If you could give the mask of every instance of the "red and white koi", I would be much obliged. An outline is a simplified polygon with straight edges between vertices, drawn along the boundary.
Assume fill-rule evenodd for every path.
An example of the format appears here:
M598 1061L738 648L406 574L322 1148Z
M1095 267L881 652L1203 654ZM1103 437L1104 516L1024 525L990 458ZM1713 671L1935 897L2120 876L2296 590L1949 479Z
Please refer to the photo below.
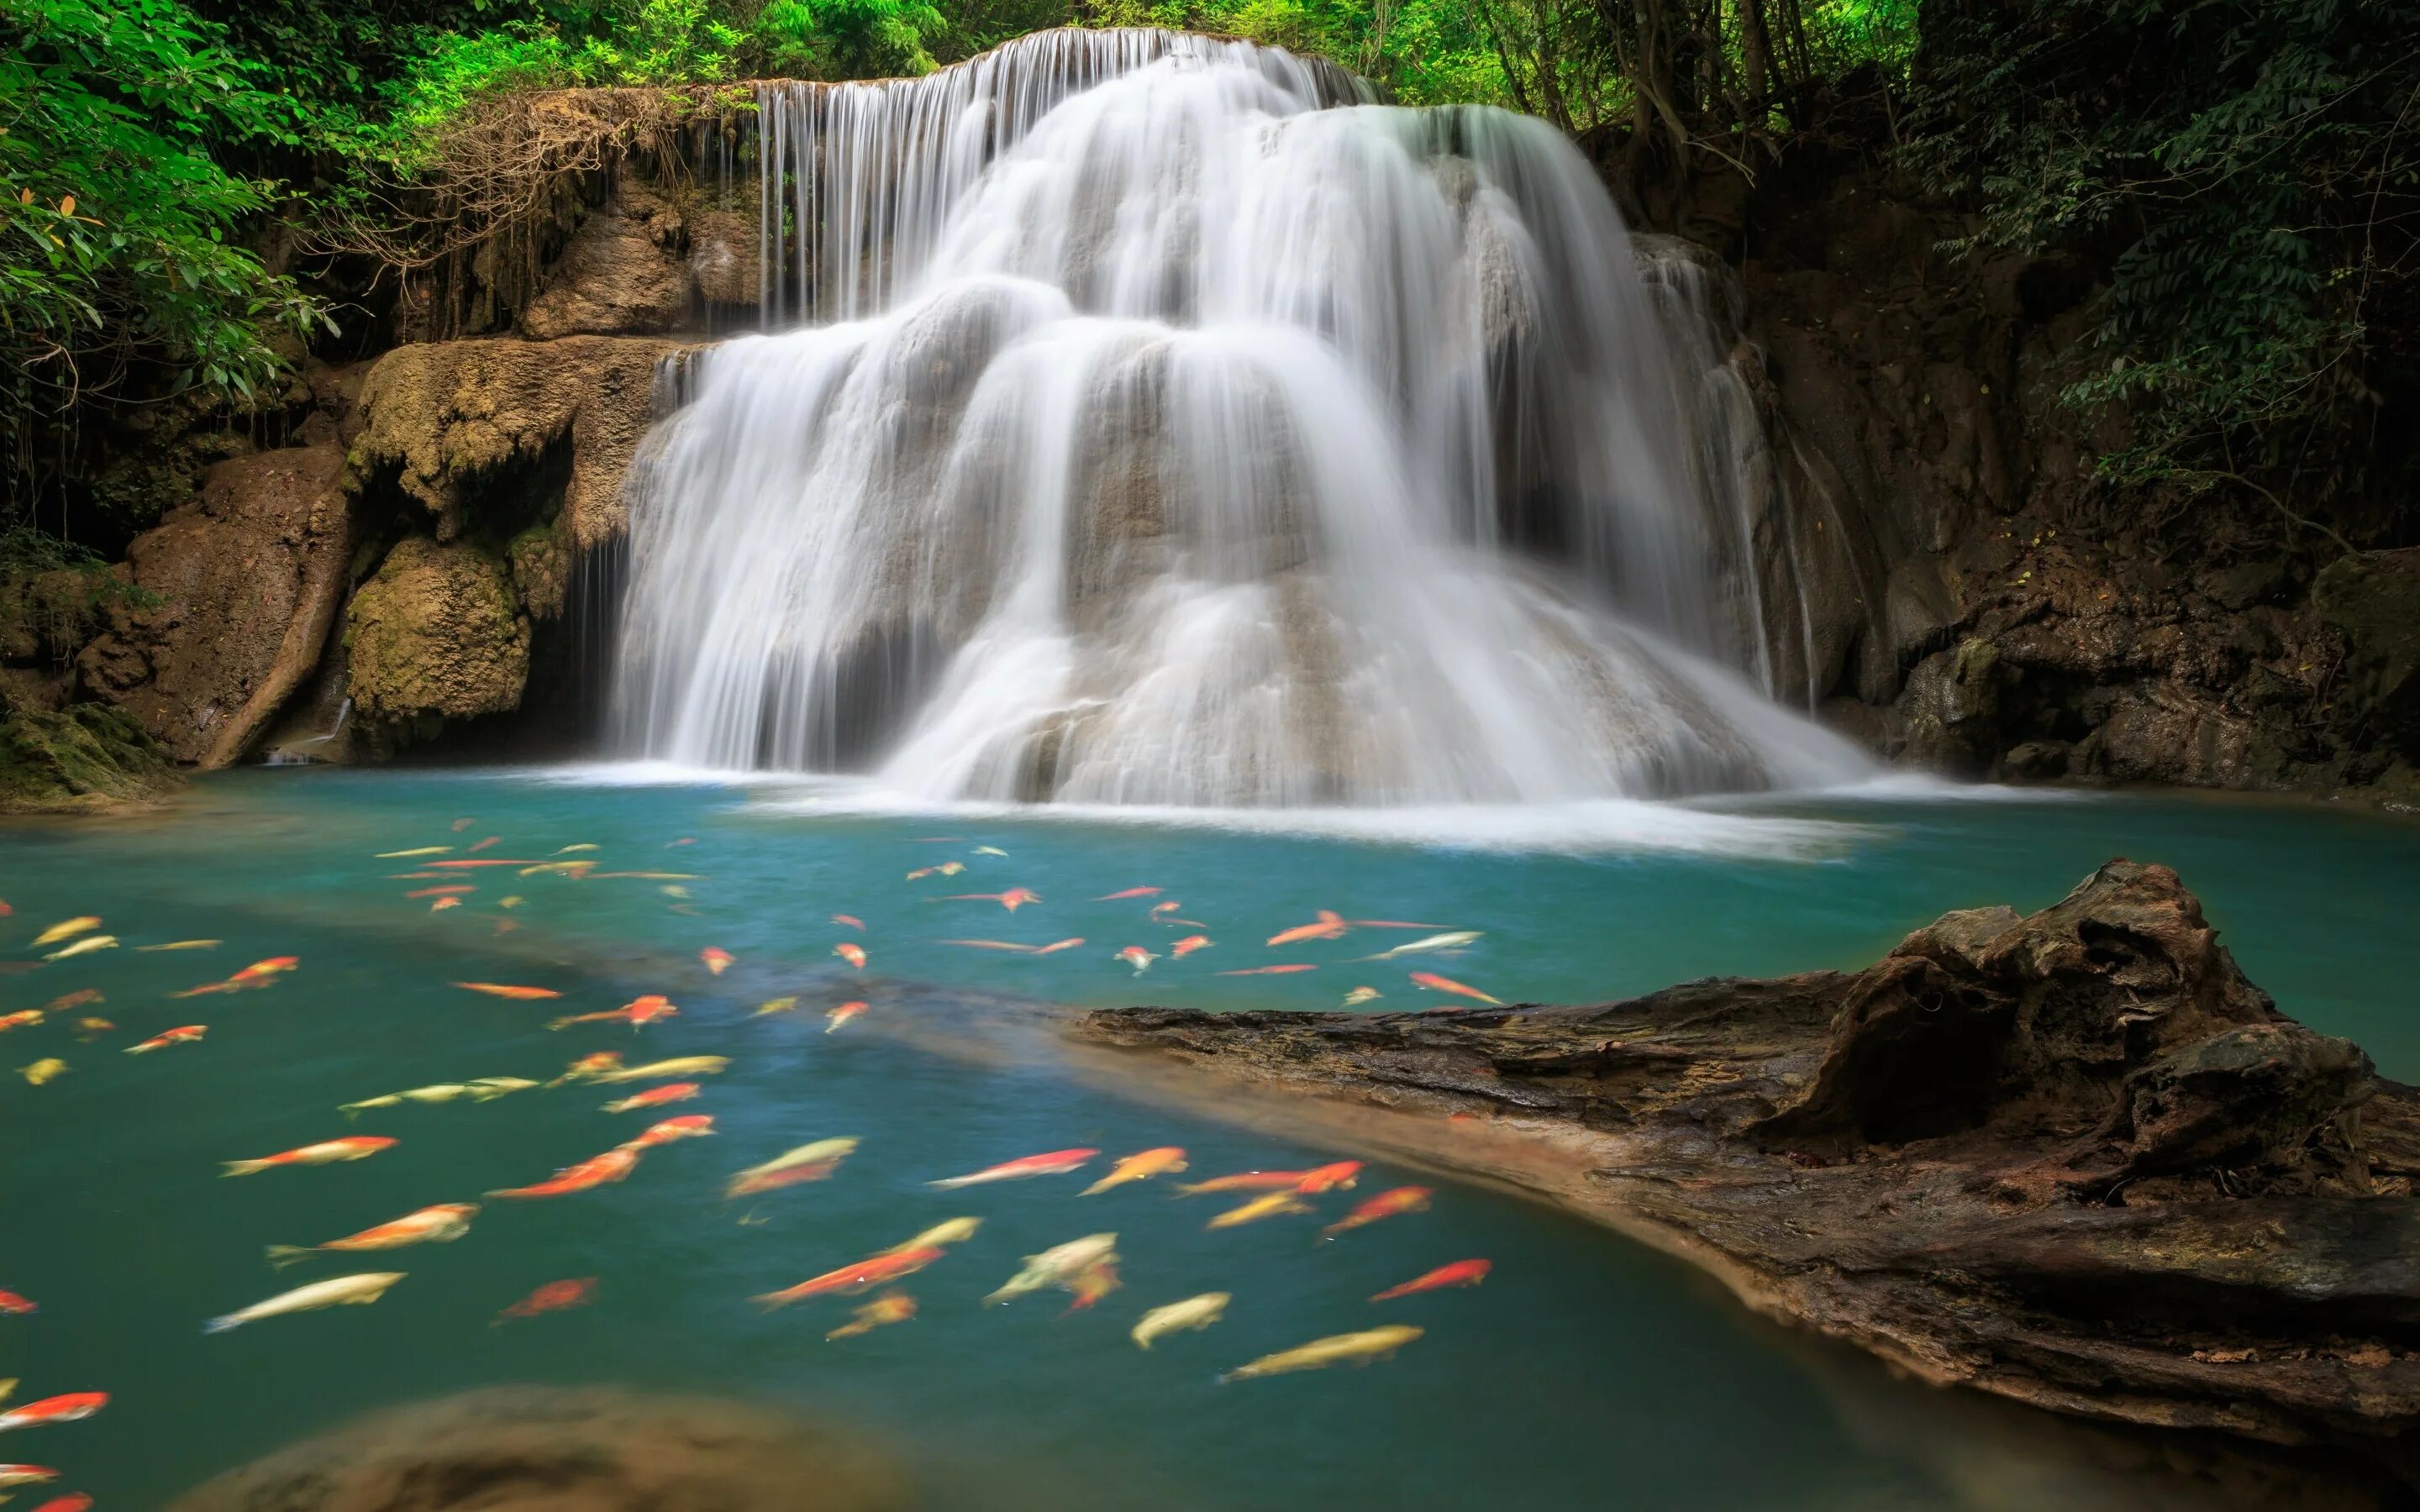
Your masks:
M827 1028L823 1031L829 1035L865 1011L869 1005L863 1001L850 1001L838 1006L827 1014Z
M596 1022L628 1022L634 1031L648 1025L678 1015L680 1011L661 995L647 995L637 998L616 1010L557 1018L549 1024L550 1030L560 1030L578 1024Z
M728 952L717 947L709 947L701 950L700 959L711 975L719 976L733 964L735 958Z
M0 1432L83 1420L91 1417L107 1406L110 1398L107 1393L69 1394L30 1402L22 1407L0 1412Z
M834 946L831 952L845 961L856 969L862 970L868 959L867 952L860 946L846 941Z
M1080 1168L1101 1152L1096 1149L1071 1149L1026 1156L982 1169L967 1175L930 1181L928 1185L939 1189L952 1189L997 1181L1071 1173Z
M642 1152L631 1145L623 1145L562 1169L548 1180L526 1187L489 1191L487 1196L536 1199L575 1194L625 1180L638 1165Z
M683 1139L715 1135L714 1115L687 1115L660 1120L620 1148L636 1151L643 1151Z
M200 1042L207 1032L207 1026L194 1025L172 1028L140 1043L126 1048L124 1053L132 1055L145 1054L179 1044Z
M1470 1287L1480 1285L1492 1270L1492 1261L1484 1258L1472 1258L1450 1263L1432 1270L1411 1280L1381 1291L1369 1299L1373 1303L1386 1302L1419 1293L1454 1287Z
M602 1110L611 1115L658 1107L695 1098L701 1090L700 1084L692 1082L679 1082L658 1088L604 1104Z
M224 1175L229 1177L244 1176L273 1168L302 1165L318 1165L365 1159L396 1146L397 1139L382 1136L349 1136L297 1148L264 1158L225 1162Z
M1129 946L1119 950L1114 959L1132 965L1136 978L1142 975L1158 957L1140 946Z
M266 1254L271 1265L281 1268L320 1252L359 1253L384 1251L424 1242L451 1242L464 1237L480 1208L475 1204L438 1204L334 1241L313 1246L270 1245Z
M769 1310L823 1295L860 1293L915 1273L944 1256L947 1251L937 1245L901 1247L831 1271L780 1291L761 1295L752 1299Z

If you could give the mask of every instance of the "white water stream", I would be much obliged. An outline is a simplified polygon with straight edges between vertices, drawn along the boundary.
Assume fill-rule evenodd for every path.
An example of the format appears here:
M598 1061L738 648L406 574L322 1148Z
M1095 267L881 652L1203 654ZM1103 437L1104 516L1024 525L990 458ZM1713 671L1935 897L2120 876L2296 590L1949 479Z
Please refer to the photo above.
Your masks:
M725 770L873 771L882 787L917 798L1207 806L1538 802L1839 782L1864 769L1851 747L1771 702L1745 525L1707 427L1730 423L1658 328L1612 204L1577 150L1544 122L1493 110L1382 108L1336 70L1247 44L1154 31L1046 32L921 81L760 89L767 309L798 328L727 342L694 360L686 407L658 429L633 478L633 555L616 677L617 741L624 755Z

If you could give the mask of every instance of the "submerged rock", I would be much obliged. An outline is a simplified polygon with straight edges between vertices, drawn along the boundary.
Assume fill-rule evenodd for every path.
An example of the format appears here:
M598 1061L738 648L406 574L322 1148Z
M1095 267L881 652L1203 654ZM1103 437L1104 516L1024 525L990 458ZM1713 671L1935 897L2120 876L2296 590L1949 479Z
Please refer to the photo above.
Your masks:
M2420 1419L2419 1090L2380 1078L2358 1047L2294 1024L2242 975L2172 871L2118 861L2038 915L1992 908L1947 915L1863 972L1697 981L1618 1004L1373 1015L1103 1011L1079 1021L1078 1041L1168 1060L1215 1079L1232 1106L1237 1082L1322 1096L1286 1101L1281 1116L1375 1149L1527 1188L1700 1265L1758 1309L1856 1343L1930 1381L1964 1384L2084 1417L2233 1433L2275 1444L2353 1443L2412 1477L2420 1469L2401 1442Z
M170 1512L433 1512L475 1506L482 1512L890 1512L911 1504L903 1473L858 1437L805 1424L767 1409L703 1398L651 1396L615 1390L500 1387L379 1412L213 1479L171 1504Z

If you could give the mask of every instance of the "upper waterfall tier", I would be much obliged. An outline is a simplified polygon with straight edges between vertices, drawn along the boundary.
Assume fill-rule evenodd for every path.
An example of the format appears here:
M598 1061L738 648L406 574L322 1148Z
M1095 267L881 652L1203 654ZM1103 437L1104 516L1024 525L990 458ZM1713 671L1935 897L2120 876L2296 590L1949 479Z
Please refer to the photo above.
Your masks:
M1584 159L1545 123L1489 109L1387 109L1335 69L1249 44L1156 31L1046 32L923 80L759 92L768 301L815 323L713 348L686 375L690 402L655 434L633 481L633 561L617 681L621 739L628 753L721 768L877 769L886 785L925 796L1204 805L1541 800L1802 784L1853 774L1859 758L1761 693L1763 629L1723 404L1704 392L1705 354L1677 353L1634 272L1625 232Z

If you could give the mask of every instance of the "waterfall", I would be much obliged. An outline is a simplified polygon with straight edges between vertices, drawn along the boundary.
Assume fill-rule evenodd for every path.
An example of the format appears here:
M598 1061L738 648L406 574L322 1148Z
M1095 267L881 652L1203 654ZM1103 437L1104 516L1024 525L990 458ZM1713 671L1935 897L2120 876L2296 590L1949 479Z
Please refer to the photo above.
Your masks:
M1130 29L1044 32L925 79L844 85L765 85L758 93L767 310L805 324L703 351L682 376L686 403L652 435L631 477L632 547L615 687L617 740L626 754L721 769L873 772L884 787L919 797L1222 806L1545 801L1814 784L1859 770L1850 748L1767 700L1750 543L1704 430L1718 420L1660 329L1612 204L1575 148L1544 122L1487 108L1391 109L1337 69L1242 42Z

